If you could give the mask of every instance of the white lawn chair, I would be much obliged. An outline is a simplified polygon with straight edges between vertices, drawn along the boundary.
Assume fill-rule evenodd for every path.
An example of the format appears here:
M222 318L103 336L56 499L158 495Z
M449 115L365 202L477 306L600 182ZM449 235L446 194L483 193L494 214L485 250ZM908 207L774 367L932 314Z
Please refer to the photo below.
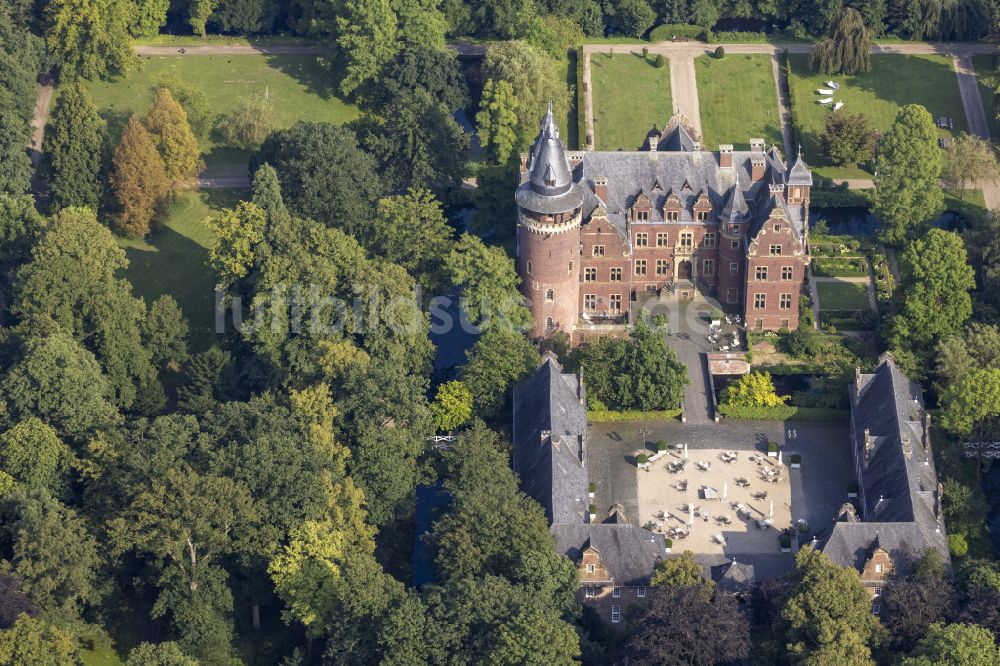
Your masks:
M827 105L832 103L834 98L830 97L826 97L828 98L823 98L818 100L818 103L822 105Z
M833 89L823 88L819 88L816 92L821 95L827 96L835 94Z
M831 88L835 90L839 89L840 88L840 84L832 81L827 81L826 83L827 87Z
M836 102L832 110L837 111L844 107L844 103L841 101L837 101L839 102Z

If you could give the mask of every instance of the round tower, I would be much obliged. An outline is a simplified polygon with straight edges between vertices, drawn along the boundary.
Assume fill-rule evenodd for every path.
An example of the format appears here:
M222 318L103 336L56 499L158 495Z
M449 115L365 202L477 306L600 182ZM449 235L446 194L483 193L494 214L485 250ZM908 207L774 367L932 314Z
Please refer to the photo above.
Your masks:
M533 317L531 337L541 337L555 331L563 331L571 336L579 314L579 285L581 226L583 191L573 180L572 173L550 106L542 121L540 132L531 148L525 176L515 195L518 208L517 240L519 273L522 280L522 289Z
M749 216L749 210L737 175L735 183L728 196L720 217L719 267L718 271L719 281L718 300L725 305L736 305L741 303L741 296L746 283L745 238Z

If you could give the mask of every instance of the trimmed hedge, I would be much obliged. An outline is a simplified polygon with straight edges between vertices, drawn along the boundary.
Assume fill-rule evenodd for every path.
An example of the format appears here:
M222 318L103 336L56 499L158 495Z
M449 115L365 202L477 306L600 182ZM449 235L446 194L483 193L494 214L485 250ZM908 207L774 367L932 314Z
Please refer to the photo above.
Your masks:
M864 277L868 276L867 265L866 259L855 257L847 258L829 257L819 257L812 260L812 271L815 276L822 277Z
M594 423L606 423L630 421L657 420L673 419L680 416L682 410L678 409L669 410L641 411L638 410L626 411L600 410L588 410L587 415L588 421Z
M763 32L743 31L719 31L714 33L715 42L726 43L769 43L772 39L768 34Z
M582 46L576 48L576 78L577 82L576 89L576 115L578 128L577 147L580 150L584 150L587 145L586 99L586 95L584 73L584 62L585 58Z
M849 419L849 410L841 409L798 407L791 405L784 405L773 407L738 407L723 403L718 406L718 411L723 417L747 420L782 420L825 421Z
M870 310L831 310L821 309L820 314L820 322L822 326L833 326L838 329L847 330L869 331L875 329L877 324L876 318Z
M712 34L711 31L700 26L687 24L662 24L653 28L650 32L648 38L650 42L658 42L669 41L674 37L683 37L710 42Z
M810 207L815 208L859 208L870 210L872 206L871 198L867 190L833 189L814 189L810 194Z

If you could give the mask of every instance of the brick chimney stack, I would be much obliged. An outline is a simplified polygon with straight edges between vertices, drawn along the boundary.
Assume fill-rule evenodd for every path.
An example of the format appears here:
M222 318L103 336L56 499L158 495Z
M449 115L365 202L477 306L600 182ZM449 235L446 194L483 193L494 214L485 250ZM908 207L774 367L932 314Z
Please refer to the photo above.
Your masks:
M608 182L607 178L603 176L599 176L594 179L594 191L598 198L605 203L607 202L607 190Z
M725 169L732 169L733 165L733 144L723 144L719 146L719 167Z
M758 182L763 179L766 171L766 160L763 153L754 153L751 157L751 182Z

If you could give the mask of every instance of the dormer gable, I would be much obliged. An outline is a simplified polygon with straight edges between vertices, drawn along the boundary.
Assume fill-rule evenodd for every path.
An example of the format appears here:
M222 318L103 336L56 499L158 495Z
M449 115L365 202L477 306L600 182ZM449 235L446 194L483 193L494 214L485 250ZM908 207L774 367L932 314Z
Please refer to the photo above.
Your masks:
M679 221L682 208L679 196L671 189L668 193L664 201L663 218L667 221Z
M862 581L870 581L877 582L882 581L889 577L893 571L894 567L894 562L889 552L881 546L877 535L870 547L864 563L860 572Z
M711 202L706 192L702 189L699 193L692 207L693 218L697 221L710 221L711 218L712 206Z
M600 551L588 542L588 544L581 552L577 566L581 585L606 584L614 583L614 579L609 572L607 566L602 557Z
M632 206L629 210L629 220L635 222L646 222L650 221L652 206L651 202L645 193L640 191L635 197Z

